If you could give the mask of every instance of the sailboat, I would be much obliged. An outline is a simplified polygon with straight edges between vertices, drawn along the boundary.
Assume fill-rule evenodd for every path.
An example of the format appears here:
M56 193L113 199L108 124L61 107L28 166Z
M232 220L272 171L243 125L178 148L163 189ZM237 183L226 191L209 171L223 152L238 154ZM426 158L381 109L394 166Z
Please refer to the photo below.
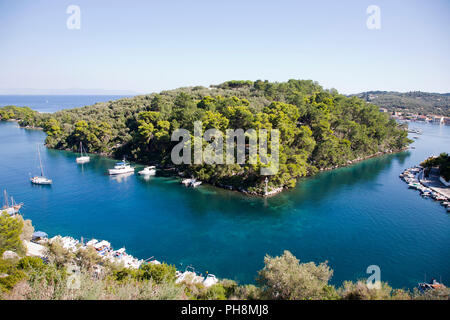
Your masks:
M19 213L19 211L23 205L23 203L16 204L12 196L11 199L11 203L9 203L8 196L6 190L4 190L4 204L2 208L1 207L0 212L6 211L7 214L12 215Z
M90 157L85 153L84 157L83 155L83 151L82 142L80 142L80 157L77 157L76 160L77 163L80 164L86 163L90 161Z
M41 185L50 185L52 184L52 180L45 177L40 154L39 148L39 144L37 148L38 153L40 168L41 172L41 176L37 176L30 178L31 183Z

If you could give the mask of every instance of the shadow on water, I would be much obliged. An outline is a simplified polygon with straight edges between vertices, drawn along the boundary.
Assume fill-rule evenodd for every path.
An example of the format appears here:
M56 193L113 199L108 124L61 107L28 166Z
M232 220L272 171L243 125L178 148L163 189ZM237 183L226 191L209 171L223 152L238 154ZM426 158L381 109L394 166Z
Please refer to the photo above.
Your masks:
M298 208L304 205L315 205L331 194L338 194L343 190L360 185L366 185L371 182L375 182L382 173L390 169L395 161L402 165L410 155L409 151L396 154L386 155L376 158L369 159L350 166L320 173L315 176L299 180L297 187L291 190L287 190L273 197L265 198L250 196L233 191L226 190L209 185L203 185L195 189L187 188L180 184L178 178L151 177L148 181L138 176L137 183L150 190L156 187L166 195L173 194L179 203L189 207L188 211L197 216L204 216L212 212L217 213L237 219L242 218L249 220L253 217L257 219L263 218L279 218L283 216L293 214L292 208Z

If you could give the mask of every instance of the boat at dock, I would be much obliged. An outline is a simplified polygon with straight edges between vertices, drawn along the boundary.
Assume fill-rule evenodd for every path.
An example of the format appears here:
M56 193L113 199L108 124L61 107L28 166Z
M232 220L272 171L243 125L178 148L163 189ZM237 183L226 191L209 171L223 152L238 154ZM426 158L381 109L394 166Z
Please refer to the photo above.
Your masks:
M140 175L147 175L145 176L155 175L156 173L156 167L154 166L148 166L146 167L142 170L137 173Z
M419 129L414 129L410 128L412 129L408 129L408 133L422 134L422 131Z
M79 164L83 164L88 162L90 161L90 157L85 153L85 155L83 155L83 149L82 142L80 142L80 157L78 157L76 158L76 162Z
M124 160L121 162L116 163L116 164L113 169L109 169L108 171L109 175L117 175L121 174L134 173L134 168L128 163Z
M209 287L219 282L215 275L211 274L208 274L206 278L203 282L203 285L208 288Z
M23 205L23 203L18 203L20 204L15 203L15 202L12 196L9 202L8 196L6 190L4 190L4 205L1 207L0 212L2 212L6 211L6 213L10 215L14 215L19 213L19 211Z
M40 169L41 175L39 176L35 176L30 178L30 180L32 184L41 185L50 185L52 184L52 180L45 177L43 167L41 158L40 153L39 146L38 144L37 149L38 154Z
M425 293L425 292L430 290L441 289L446 288L446 287L443 283L439 283L436 279L432 278L431 281L432 282L426 282L420 283L418 284L418 288L421 293Z

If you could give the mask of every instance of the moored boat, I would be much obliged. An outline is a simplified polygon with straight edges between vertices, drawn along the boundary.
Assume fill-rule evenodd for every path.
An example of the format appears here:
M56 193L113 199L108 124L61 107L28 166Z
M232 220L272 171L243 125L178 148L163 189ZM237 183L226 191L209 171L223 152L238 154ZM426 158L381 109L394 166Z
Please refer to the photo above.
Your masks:
M76 160L77 163L80 164L86 163L90 161L90 157L85 153L85 155L83 155L83 149L82 142L80 142L80 157L77 157Z
M9 201L8 196L6 190L4 190L4 204L0 209L0 213L4 211L6 211L6 213L10 215L14 215L19 213L19 211L23 205L23 203L18 203L20 204L15 203L15 202L12 196L11 199L11 204Z
M39 160L40 169L41 175L39 176L35 176L30 178L30 180L32 184L43 185L50 185L52 184L52 180L45 177L43 167L39 149L39 145L38 144L37 148Z
M146 167L142 170L137 173L140 175L155 175L156 173L156 167L154 166L148 166Z
M218 281L218 280L215 275L211 274L208 274L206 278L203 282L203 284L205 287L209 287L219 282Z
M113 169L109 169L108 171L109 175L116 175L130 173L134 173L134 168L128 163L124 160L121 162L116 163L116 164Z

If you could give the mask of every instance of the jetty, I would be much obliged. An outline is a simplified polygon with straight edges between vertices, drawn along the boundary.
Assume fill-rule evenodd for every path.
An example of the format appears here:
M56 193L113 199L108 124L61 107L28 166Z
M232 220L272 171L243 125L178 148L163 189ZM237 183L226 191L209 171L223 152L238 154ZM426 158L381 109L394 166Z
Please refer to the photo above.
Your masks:
M414 189L419 191L423 197L428 197L440 202L442 206L446 207L447 212L450 212L450 188L446 187L440 180L437 172L430 173L426 178L424 172L424 168L420 166L416 166L411 168L406 169L398 176L407 183L410 189Z
M126 253L126 249L122 248L115 250L112 248L111 243L105 240L101 240L93 239L84 244L84 242L68 236L63 237L58 235L48 239L46 234L40 231L34 233L32 242L26 241L27 253L28 256L36 256L45 259L47 255L47 243L51 244L55 242L59 242L63 248L73 253L90 248L94 248L99 257L110 262L122 264L125 267L133 269L137 269L146 264L153 264L158 265L162 263L153 257L143 260ZM210 287L220 281L212 274L208 274L204 278L202 274L198 274L192 266L188 266L184 272L176 271L176 283L186 283L201 284L206 287Z

